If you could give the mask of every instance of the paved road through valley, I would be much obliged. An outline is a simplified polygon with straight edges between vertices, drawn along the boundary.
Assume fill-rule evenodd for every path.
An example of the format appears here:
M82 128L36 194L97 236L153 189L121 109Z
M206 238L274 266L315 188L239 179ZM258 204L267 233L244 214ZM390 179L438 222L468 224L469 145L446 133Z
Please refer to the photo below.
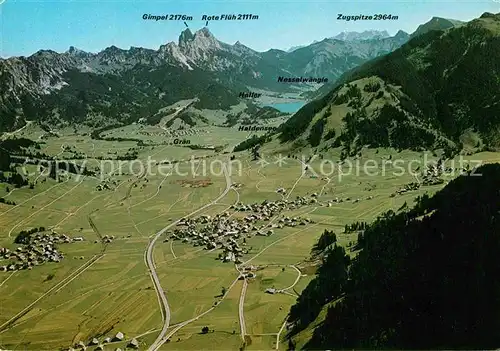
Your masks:
M150 242L147 248L146 259L146 263L150 271L156 291L161 303L161 307L164 313L164 324L159 334L154 342L148 349L148 351L157 351L165 341L165 336L169 327L171 315L166 295L160 283L156 270L153 257L153 251L156 241L168 230L180 222L180 219L170 224L158 232ZM185 218L191 216L214 204L225 196L230 191L232 183L225 164L223 166L223 170L226 180L226 188L216 199L183 217Z

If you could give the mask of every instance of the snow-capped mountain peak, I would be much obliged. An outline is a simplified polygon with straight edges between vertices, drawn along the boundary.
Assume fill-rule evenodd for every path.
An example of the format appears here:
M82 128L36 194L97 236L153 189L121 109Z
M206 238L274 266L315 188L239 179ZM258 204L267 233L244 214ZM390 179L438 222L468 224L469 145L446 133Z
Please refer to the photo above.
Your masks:
M358 41L362 40L381 39L390 37L389 33L386 31L371 30L367 30L362 32L358 32L352 31L353 32L346 31L342 32L332 38L335 39L345 41Z

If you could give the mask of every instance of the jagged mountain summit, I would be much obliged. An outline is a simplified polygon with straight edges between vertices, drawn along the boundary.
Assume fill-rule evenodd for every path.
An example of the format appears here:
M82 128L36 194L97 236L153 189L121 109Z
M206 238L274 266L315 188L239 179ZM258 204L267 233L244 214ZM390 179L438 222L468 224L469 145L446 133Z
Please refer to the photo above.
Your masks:
M371 30L367 30L362 32L350 31L344 31L331 38L344 41L356 41L365 40L382 39L390 37L390 34L386 31Z
M366 40L378 40L388 38L392 36L386 31L371 30L367 30L362 32L349 31L345 31L338 34L328 39L333 39L343 41L350 41L352 42ZM303 45L293 46L285 51L289 53L301 48L309 46L318 42L316 39L311 44L307 45ZM403 32L402 30L397 33Z
M205 68L215 71L226 69L230 66L230 59L223 62L217 58L219 52L231 52L231 45L225 45L217 40L207 28L203 28L193 34L189 29L184 30L179 37L178 44L179 51L182 53L183 57L180 61L180 63L186 61L195 66L202 66Z
M130 121L149 113L149 109L171 102L181 98L192 98L206 92L208 86L217 86L212 91L225 88L225 93L217 96L224 100L218 105L227 107L230 100L237 104L236 93L251 87L280 92L314 89L314 85L297 83L285 84L278 82L278 77L314 77L334 80L346 71L370 59L393 50L402 44L406 38L398 37L368 40L357 43L326 39L289 53L274 49L264 52L258 52L238 42L233 45L220 41L205 27L193 33L190 29L184 30L180 35L177 43L171 42L161 46L158 50L136 47L125 49L112 46L97 53L91 53L71 47L64 53L42 50L28 57L14 57L0 61L0 131L9 130L23 125L25 121L57 115L59 119L73 121L85 121L89 117L98 115L100 120L104 119ZM178 87L179 82L183 82L183 87ZM135 96L142 101L134 101ZM157 77L165 77L162 81Z
M184 44L193 40L194 38L194 36L190 29L189 28L181 32L181 33L178 40L178 44L179 46L183 46Z
M98 53L88 53L73 47L61 54L50 50L42 50L28 57L14 57L0 61L0 132L20 127L28 120L42 119L49 121L55 118L60 121L81 122L97 119L102 120L131 122L155 112L160 108L181 99L200 98L199 106L228 108L232 104L238 104L237 91L246 89L246 85L266 87L266 79L260 79L258 70L264 71L263 67L258 67L258 60L253 51L238 43L233 46L219 42L206 28L193 33L184 30L179 39L179 44L171 43L162 46L157 50L133 47L127 50L112 46ZM276 67L268 67L267 77L270 81L275 82ZM213 103L207 98L213 94Z

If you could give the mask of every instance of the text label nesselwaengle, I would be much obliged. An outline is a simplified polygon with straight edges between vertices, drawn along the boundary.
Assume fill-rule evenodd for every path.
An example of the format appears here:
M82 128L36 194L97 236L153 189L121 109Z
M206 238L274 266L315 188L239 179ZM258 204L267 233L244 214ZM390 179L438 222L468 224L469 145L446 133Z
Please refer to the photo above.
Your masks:
M278 82L283 83L327 83L329 78L323 77L285 77L279 76L278 78Z

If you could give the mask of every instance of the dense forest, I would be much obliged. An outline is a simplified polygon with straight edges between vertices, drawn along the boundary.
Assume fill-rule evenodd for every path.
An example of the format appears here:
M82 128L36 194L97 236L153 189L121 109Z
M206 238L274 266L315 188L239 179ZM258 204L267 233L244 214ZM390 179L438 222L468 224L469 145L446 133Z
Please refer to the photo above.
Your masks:
M327 104L331 97L335 91L332 92L332 93L320 99L311 102L307 104L297 111L297 112L278 128L279 136L281 142L286 142L294 140L302 134L309 125L313 119L315 115L321 111Z
M263 136L258 136L255 134L249 138L244 140L234 147L233 152L237 152L247 150L257 146L259 146L264 143L271 140L271 138L269 134L261 135Z
M15 165L17 158L16 156L29 154L26 150L31 147L35 148L39 148L39 145L34 141L24 138L13 138L0 141L0 182L11 184L18 188L29 184L27 180L16 170Z
M476 171L482 176L464 175L454 180L432 197L426 196L419 198L414 208L398 213L388 212L366 227L358 243L359 253L351 262L340 247L328 246L324 260L315 278L304 291L291 311L289 320L293 325L289 332L290 347L294 348L293 335L315 319L322 308L328 308L325 320L315 330L305 349L489 349L500 346L500 269L500 164L482 166Z

